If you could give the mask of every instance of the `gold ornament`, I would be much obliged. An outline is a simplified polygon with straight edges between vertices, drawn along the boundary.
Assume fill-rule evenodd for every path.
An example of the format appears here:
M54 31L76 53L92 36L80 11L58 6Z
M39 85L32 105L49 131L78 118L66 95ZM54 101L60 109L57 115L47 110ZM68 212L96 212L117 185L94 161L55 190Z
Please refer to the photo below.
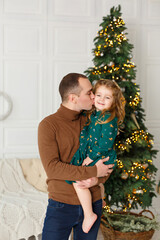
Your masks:
M139 179L139 175L138 174L134 177L138 180Z
M146 169L148 167L148 163L143 163L142 165L143 169Z
M121 178L125 180L128 178L128 173L127 172L123 172L121 175Z
M115 63L112 62L108 63L108 66L114 66L114 64Z
M141 189L133 189L133 193L136 194L143 194L144 191Z
M152 176L152 174L148 172L147 174L147 178L150 179Z
M131 172L130 177L135 177L135 175L136 174L132 173Z

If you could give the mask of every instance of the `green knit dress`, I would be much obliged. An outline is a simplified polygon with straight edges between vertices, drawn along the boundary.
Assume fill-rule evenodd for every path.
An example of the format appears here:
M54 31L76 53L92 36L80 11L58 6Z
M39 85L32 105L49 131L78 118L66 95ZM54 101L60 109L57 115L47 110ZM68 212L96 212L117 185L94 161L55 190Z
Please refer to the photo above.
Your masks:
M91 121L88 126L87 124L86 124L81 132L80 137L80 144L79 148L74 155L70 163L70 164L79 166L82 165L83 161L87 156L94 161L87 166L91 166L95 165L98 160L105 158L109 156L109 160L103 164L109 165L107 164L115 164L114 168L116 165L116 160L117 156L115 151L113 148L118 129L117 122L117 117L114 118L114 119L107 123L103 124L98 123L97 120L103 121L107 120L110 116L110 113L108 112L102 115L100 111L96 111L92 113L91 117ZM72 181L65 181L70 184L74 182Z

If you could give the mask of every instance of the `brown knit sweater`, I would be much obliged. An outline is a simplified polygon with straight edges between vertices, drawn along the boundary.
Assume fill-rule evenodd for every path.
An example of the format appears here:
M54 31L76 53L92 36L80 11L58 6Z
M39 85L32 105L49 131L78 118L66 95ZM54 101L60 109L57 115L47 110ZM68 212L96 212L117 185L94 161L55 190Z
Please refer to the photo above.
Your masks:
M38 139L39 151L42 162L48 178L47 181L48 186L49 198L52 198L54 200L66 203L75 205L80 204L73 186L65 182L65 180L82 180L97 176L97 170L96 166L89 167L75 166L69 164L73 156L77 150L79 146L79 136L84 124L86 120L84 116L81 115L77 112L69 109L61 105L57 112L45 118L40 122L38 130ZM89 189L92 193L92 200L93 202L101 199L100 188L98 185ZM104 182L103 178L98 182Z

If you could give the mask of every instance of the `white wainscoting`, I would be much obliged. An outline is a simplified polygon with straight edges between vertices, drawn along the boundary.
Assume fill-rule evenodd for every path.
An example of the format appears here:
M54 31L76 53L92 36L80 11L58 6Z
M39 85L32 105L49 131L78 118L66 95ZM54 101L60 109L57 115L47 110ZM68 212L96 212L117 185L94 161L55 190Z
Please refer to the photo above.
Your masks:
M160 38L160 1L156 0L58 0L0 0L0 90L5 92L13 99L13 110L10 116L5 120L0 122L0 158L5 157L38 157L37 138L37 131L38 123L46 116L56 111L60 104L60 97L58 91L58 86L60 81L64 75L70 72L78 72L83 73L89 66L93 66L92 57L93 40L96 34L99 29L99 25L102 21L102 17L108 14L111 7L116 6L120 3L122 7L123 18L126 23L129 41L134 44L133 55L133 60L137 67L137 82L140 86L143 103L142 103L146 113L146 124L149 130L155 137L155 148L160 149L160 108L158 104L160 100L160 96L159 92L160 86L159 76L160 62L160 50L159 46ZM2 98L0 98L0 114L4 113L7 107ZM155 160L156 166L160 169L159 159ZM160 177L159 171L157 176Z

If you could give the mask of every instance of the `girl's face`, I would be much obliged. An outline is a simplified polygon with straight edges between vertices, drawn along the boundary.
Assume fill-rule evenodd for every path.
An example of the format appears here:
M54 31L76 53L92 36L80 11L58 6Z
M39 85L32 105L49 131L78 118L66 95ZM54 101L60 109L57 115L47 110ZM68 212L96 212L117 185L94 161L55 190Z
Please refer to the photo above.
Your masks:
M111 108L113 101L113 94L111 89L109 88L104 87L106 86L99 86L96 91L95 94L94 104L96 108L96 110L101 111L105 109L108 110Z

